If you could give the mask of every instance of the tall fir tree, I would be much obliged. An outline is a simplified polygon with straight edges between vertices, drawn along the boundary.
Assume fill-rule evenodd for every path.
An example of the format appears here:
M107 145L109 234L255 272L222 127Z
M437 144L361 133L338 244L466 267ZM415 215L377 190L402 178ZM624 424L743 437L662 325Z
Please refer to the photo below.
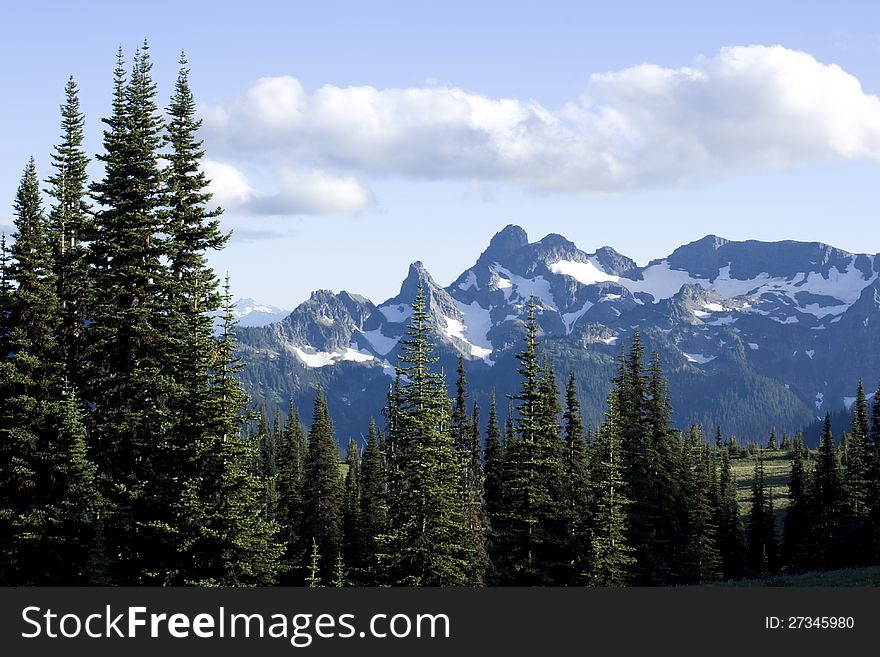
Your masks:
M511 398L516 403L516 438L505 442L505 472L503 492L504 505L500 516L496 543L497 565L501 584L544 585L556 583L563 573L565 536L564 512L560 505L562 473L560 459L561 454L557 426L555 430L554 407L558 407L558 401L550 397L556 393L549 384L546 370L543 377L540 361L535 299L529 303L524 350L517 355L519 362L520 392Z
M721 557L721 576L728 580L739 578L745 574L744 563L744 538L743 529L737 497L737 484L731 468L729 449L725 448L722 452L721 459L720 482L720 502L717 541Z
M503 495L504 457L498 420L496 396L494 390L491 396L489 416L486 427L486 438L483 450L484 493L484 506L488 529L486 546L488 559L487 582L493 584L498 580L493 558L499 518L503 504L502 495Z
M678 575L678 562L681 556L678 552L677 541L686 520L683 510L688 506L688 496L677 478L676 453L673 433L670 428L672 408L668 390L668 383L663 373L659 354L655 351L651 352L647 389L648 396L647 409L648 437L642 449L642 458L646 459L646 465L641 468L648 477L645 487L648 497L632 508L642 510L643 520L649 527L644 543L649 552L642 564L653 563L652 573L641 572L650 581L673 581ZM703 564L707 563L703 554Z
M276 433L270 427L266 406L264 402L261 406L256 431L252 438L258 446L259 452L257 471L265 482L264 503L268 517L276 518L278 511L278 486L277 477L278 473Z
M870 557L875 560L880 556L880 386L879 384L873 398L870 428L868 432L865 444L866 472L868 483L867 487L868 493L868 518L870 530L869 544L870 548Z
M810 565L812 553L810 542L810 509L808 473L804 465L805 449L802 437L798 435L794 441L788 486L789 504L785 514L783 533L783 564L788 571L802 571Z
M630 570L634 564L633 549L627 542L627 525L628 509L631 503L626 493L626 484L624 478L623 449L620 431L621 419L617 408L618 398L613 392L609 397L606 417L597 439L592 480L595 519L592 540L590 583L595 586L622 587L630 581Z
M839 565L842 545L842 493L840 469L835 450L830 418L830 414L826 412L823 430L816 458L812 480L811 503L812 548L817 564L820 568L829 568Z
M91 208L87 198L88 177L87 168L89 161L83 147L84 117L81 111L77 85L71 76L65 86L65 102L61 107L61 142L56 146L52 157L55 173L47 179L48 187L47 192L53 200L49 218L49 238L53 245L59 322L57 334L58 345L67 378L76 386L82 383L81 366L84 327L88 316L89 276L86 245L83 238L89 234L91 218Z
M464 517L466 538L469 556L468 575L469 583L481 586L484 582L485 572L488 559L486 548L487 524L484 507L484 490L478 405L474 401L474 417L469 416L467 411L468 401L467 383L464 358L459 356L457 369L456 394L452 412L451 427L454 445L460 464L460 480L462 512Z
M487 572L489 568L488 540L490 526L485 504L485 476L483 468L482 445L482 438L480 430L480 409L478 403L474 401L469 423L468 439L464 453L465 461L462 498L465 503L464 516L469 564L469 583L474 586L483 586L486 582Z
M79 402L73 389L65 385L62 401L57 410L56 424L42 467L48 474L47 501L44 518L44 542L37 550L44 572L43 585L99 585L107 583L106 558L99 522L102 506L96 483L96 469L87 456L86 434Z
M566 387L564 422L565 445L564 460L564 492L563 497L566 513L567 555L570 571L567 583L574 584L582 583L589 570L591 537L590 528L592 523L590 498L589 460L583 432L583 423L578 396L576 375L572 369Z
M197 491L198 504L193 507L201 510L204 520L201 524L199 538L188 550L196 562L184 571L185 583L227 586L269 585L275 582L283 549L277 538L278 528L274 520L267 515L263 501L265 481L253 468L258 456L258 445L247 437L245 431L247 398L238 376L243 366L237 354L236 324L228 279L224 284L222 326L212 364L210 394L207 400L206 415L209 419L199 469L202 474Z
M466 451L469 440L469 433L470 429L468 420L467 403L468 396L467 391L467 383L464 360L463 356L459 356L457 366L456 389L456 395L452 411L451 426L455 449L459 452Z
M278 507L276 516L280 531L279 538L283 548L280 583L289 584L303 581L306 575L304 571L299 550L302 544L303 494L307 448L306 434L295 405L291 399L278 450Z
M342 518L343 548L341 552L341 564L350 572L358 572L361 568L363 556L360 549L361 547L359 530L361 526L360 517L362 483L361 478L361 455L356 439L351 437L348 444L345 463L346 467L342 504Z
M14 236L7 276L15 289L8 292L9 333L5 348L7 352L0 366L0 396L4 400L0 412L0 573L0 577L6 585L40 584L47 580L40 552L46 539L46 506L50 504L48 486L52 482L44 461L53 457L50 451L61 388L61 367L55 335L57 327L57 302L52 252L43 211L35 163L32 157L25 168L14 202Z
M651 429L648 414L648 384L643 362L645 351L640 332L637 328L633 335L629 352L626 356L621 352L618 375L614 382L614 390L617 395L620 418L620 428L623 450L624 473L627 489L632 505L628 511L628 542L634 549L635 564L632 571L633 582L642 585L658 584L669 577L669 568L661 559L662 548L656 541L653 501L651 495L652 479L651 475L652 463Z
M758 448L754 469L748 527L747 531L749 564L750 571L755 576L764 576L774 571L776 566L777 546L775 523L775 518L772 511L772 494L766 487L763 450Z
M5 233L1 233L0 238L0 363L5 362L10 354L9 346L11 337L12 325L12 305L14 298L14 287L10 278L10 255Z
M343 548L342 515L343 481L340 470L339 452L335 441L333 428L324 391L319 387L317 392L312 423L309 432L308 450L306 456L303 492L304 506L302 538L305 542L301 552L306 552L308 546L315 540L320 556L320 572L333 572L335 560Z
M430 340L431 324L425 305L424 289L420 280L405 338L401 340L402 354L399 358L396 417L398 425L395 431L391 469L393 485L389 498L389 525L387 533L380 538L379 558L389 583L394 585L437 586L463 585L468 583L469 554L460 494L460 464L455 453L450 427L451 407L442 375L431 371L433 345Z
M712 489L710 456L708 447L704 445L700 451L700 460L693 464L688 453L684 474L684 486L687 512L686 521L687 544L681 576L684 581L699 583L716 579L719 574L720 556L716 541L716 528L713 522L715 512L711 498Z
M179 497L188 480L175 477L172 403L181 393L173 378L176 353L166 310L168 276L163 257L165 224L161 212L164 198L159 160L163 124L158 111L147 43L137 52L130 77L126 82L121 53L115 76L113 109L104 138L105 153L99 156L105 167L103 180L92 187L98 206L90 249L94 295L87 332L85 401L90 409L91 441L105 496L113 509L107 519L114 580L121 584L167 583L165 573L175 568L175 527L168 501Z
M387 531L388 513L387 493L388 489L385 474L384 456L375 422L371 419L369 427L367 443L363 453L361 464L361 485L360 506L358 516L358 549L362 557L361 567L357 577L364 585L376 585L384 583L377 558L380 537Z
M491 398L489 414L486 429L487 435L483 451L484 461L483 467L485 480L485 503L486 513L492 525L494 520L498 514L502 500L501 482L503 463L503 457L500 431L498 421L496 398L493 391Z
M843 482L843 489L845 509L844 531L845 531L846 556L849 563L861 565L868 561L872 551L871 547L869 517L869 465L865 448L869 437L869 420L867 400L861 379L858 385L856 398L852 408L853 417L851 433L847 442L846 467Z

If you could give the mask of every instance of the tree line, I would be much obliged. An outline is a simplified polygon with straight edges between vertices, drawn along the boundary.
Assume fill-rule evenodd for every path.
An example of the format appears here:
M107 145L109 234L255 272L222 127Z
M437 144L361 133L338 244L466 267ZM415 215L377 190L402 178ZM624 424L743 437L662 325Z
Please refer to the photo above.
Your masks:
M247 401L239 385L230 298L207 263L206 252L221 248L228 238L219 227L219 210L209 209L208 182L200 168L202 150L185 57L165 111L159 110L148 45L145 41L127 70L120 48L114 73L112 112L103 121L103 178L89 182L83 142L84 120L74 79L68 80L61 112L61 138L51 157L53 173L45 181L50 208L43 208L40 182L33 157L26 165L14 202L15 240L0 249L0 579L6 585L99 584L140 585L226 585L267 584L275 581L280 550L275 524L262 512L263 484L254 467L258 448L240 434ZM221 336L216 339L213 314L224 308Z
M572 586L675 585L876 563L880 552L878 488L880 457L880 404L875 397L871 422L863 386L859 385L852 430L836 448L829 424L818 450L808 451L801 436L779 438L773 429L764 446L740 447L734 435L724 440L720 426L710 442L698 424L681 431L671 427L672 407L657 353L647 356L638 330L627 353L622 350L603 422L595 430L583 422L573 373L561 391L552 363L541 353L534 301L530 304L519 362L519 392L510 398L503 427L494 396L484 422L477 402L470 400L463 359L459 362L453 396L448 395L443 373L433 370L430 316L420 287L395 378L382 414L382 429L371 419L364 445L351 438L344 461L339 460L325 396L318 389L312 423L307 431L292 405L284 424L277 415L272 429L264 407L251 436L260 443L270 505L278 524L287 528L283 582L292 584L329 585L479 586L483 585ZM765 474L765 460L772 457L789 463L788 491L775 494ZM753 462L749 499L739 501L736 464ZM778 522L774 504L784 495L790 500L782 523Z
M45 210L34 159L27 163L16 196L14 241L0 245L0 582L9 585L398 585L402 586L569 585L619 586L681 584L877 562L880 552L880 397L875 395L871 420L861 384L854 407L852 430L837 448L829 425L815 454L785 435L782 448L791 452L790 501L779 536L772 490L764 476L764 449L751 449L755 462L748 513L742 514L733 462L745 456L733 438L710 445L697 424L682 432L671 427L672 407L658 354L647 354L637 330L621 358L600 426L584 425L574 373L560 387L553 362L541 351L534 300L529 304L518 370L519 391L508 399L504 424L495 397L484 410L470 396L462 358L451 397L433 352L431 316L420 284L385 407L369 425L365 444L352 439L341 461L326 398L319 388L308 428L293 405L271 422L265 409L254 420L239 381L231 297L207 263L206 254L226 244L200 165L203 154L185 57L167 108L160 111L146 42L127 70L120 50L115 71L112 112L104 121L103 178L89 182L77 88L72 78L65 89L60 140L52 155L53 174L44 181L50 204ZM778 448L774 431L767 448Z

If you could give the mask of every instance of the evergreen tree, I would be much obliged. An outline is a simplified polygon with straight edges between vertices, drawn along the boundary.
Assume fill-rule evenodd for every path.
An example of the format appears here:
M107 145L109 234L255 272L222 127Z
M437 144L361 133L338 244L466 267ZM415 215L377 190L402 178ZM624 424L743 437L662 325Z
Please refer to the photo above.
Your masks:
M345 564L350 571L360 569L362 556L360 551L359 530L361 525L360 520L361 489L362 485L360 468L361 462L361 457L356 440L352 436L348 444L345 463L346 467L342 504L342 523L344 552L338 564Z
M194 546L199 530L194 522L216 504L214 489L221 482L204 480L205 461L217 456L204 447L213 443L216 410L212 405L212 371L216 369L217 345L214 316L223 304L216 275L207 262L207 251L221 249L229 238L220 231L218 219L221 210L208 208L212 196L207 190L209 182L201 170L202 150L196 134L201 122L195 119L195 104L188 83L188 71L185 58L181 57L178 78L167 111L168 120L155 148L161 148L161 156L167 163L159 175L159 206L155 210L155 221L160 231L149 237L159 249L164 280L154 280L154 301L159 307L158 316L150 320L154 326L164 328L168 354L166 361L167 377L174 382L176 393L169 396L170 424L166 438L150 449L163 476L154 478L151 494L158 500L170 500L179 520L172 520L170 541L176 554L174 567L185 581L192 557L186 545ZM217 477L232 477L239 487L237 493L246 498L252 495L249 486L256 481L263 482L262 511L257 517L258 523L241 531L256 532L256 545L266 539L278 514L276 444L279 438L268 426L268 417L263 414L256 439L243 439L242 452L218 466Z
M252 438L258 446L259 452L259 461L257 465L257 471L265 482L264 502L267 515L272 518L277 518L278 497L277 484L278 467L277 460L277 443L275 434L270 428L267 409L264 402L260 408L259 418L256 433Z
M54 248L54 270L58 303L58 326L57 337L60 354L68 379L78 385L81 381L81 363L84 327L87 316L87 300L90 293L87 251L83 238L89 233L91 209L86 196L88 180L87 167L89 160L83 148L84 117L80 110L77 84L71 76L65 88L65 102L61 109L61 141L52 155L55 174L48 178L48 193L53 199L49 220L49 238Z
M770 435L768 439L767 448L769 450L775 450L779 449L777 435L775 426L773 427Z
M571 571L569 583L578 584L589 570L591 511L590 504L589 460L583 434L583 424L577 392L577 382L573 369L569 375L566 391L565 411L563 416L565 425L564 488L563 500L565 505L567 532L567 554Z
M425 308L425 295L420 281L406 338L400 341L403 350L398 368L400 379L396 414L399 425L396 432L391 471L396 480L389 502L389 531L380 538L380 561L390 584L415 586L462 585L467 584L469 559L460 494L460 465L455 453L450 428L451 408L442 375L431 371L429 366L436 361L432 354L430 317Z
M336 555L343 549L342 513L343 483L339 466L339 456L325 396L320 386L316 396L313 419L309 432L309 441L305 464L305 474L303 492L304 508L302 536L306 543L302 552L310 542L315 541L321 556L320 567L321 572L332 572Z
M708 447L704 446L701 451L700 460L697 464L690 463L685 473L684 484L687 502L687 547L684 557L683 577L685 581L702 582L717 578L719 573L720 557L716 542L716 529L713 520L715 510L712 505L711 497L712 487L710 458Z
M818 567L829 568L839 565L839 554L842 546L841 539L841 526L842 496L840 471L834 447L834 441L830 423L830 414L826 412L823 431L820 441L812 480L811 503L811 511L813 534L811 544Z
M280 527L280 539L284 549L281 582L287 584L304 580L305 574L301 569L301 555L299 549L303 541L302 527L303 511L303 490L307 449L306 433L294 404L291 399L286 422L281 434L278 451L278 505L277 520Z
M873 397L871 424L865 443L865 451L868 500L868 516L870 531L869 541L871 558L875 560L880 556L880 384Z
M494 391L491 398L489 417L486 430L487 436L483 452L484 456L484 465L485 491L484 496L486 513L493 528L495 519L498 515L502 502L502 481L503 455L497 414L496 399Z
M199 165L204 155L203 144L196 136L202 121L196 118L196 106L189 84L189 71L186 58L182 53L179 63L180 67L174 93L167 110L168 120L164 143L170 150L167 157L169 163L164 178L167 209L165 219L169 235L168 252L171 279L176 284L172 289L172 302L176 301L179 308L204 312L216 309L220 303L214 272L207 266L206 251L222 249L230 237L220 229L219 216L223 213L221 208L207 209L212 196L207 190L209 181ZM184 280L196 281L196 287L179 285Z
M620 416L617 409L617 397L613 393L609 398L605 422L597 438L595 466L592 478L595 526L593 531L590 581L594 586L621 587L628 583L630 569L634 563L633 550L627 542L627 509L631 503L625 492L625 482L623 477L622 444L620 433Z
M9 345L12 329L12 306L14 298L14 288L10 276L10 256L5 233L0 235L0 363L4 363L9 356Z
M720 449L724 447L721 426L717 424L715 435L715 444L716 448Z
M379 538L387 531L388 511L384 459L375 423L371 418L369 428L367 444L363 454L360 470L361 476L361 487L358 536L358 548L362 558L362 564L360 578L363 584L374 585L382 583L380 568L376 557L379 545Z
M489 570L488 537L490 530L489 520L485 506L485 479L482 454L482 437L480 431L480 411L479 406L475 400L469 424L470 429L466 455L465 477L464 481L465 521L469 559L469 583L475 586L485 585L487 571Z
M178 543L169 501L182 498L190 479L178 476L176 464L191 460L177 458L172 403L181 393L172 376L177 359L166 310L168 275L163 259L165 224L160 214L163 202L162 176L158 161L162 124L156 104L147 44L136 55L130 79L126 81L120 52L115 78L113 110L104 139L105 154L98 156L105 166L104 179L92 188L100 209L97 214L90 249L94 295L86 336L86 405L91 409L92 447L105 495L113 510L107 517L114 580L121 584L167 583L165 573L177 569L176 547Z
M744 575L743 558L744 537L737 496L736 482L732 473L729 454L729 450L725 449L722 451L720 480L720 504L717 540L721 557L721 574L726 579L734 579Z
M467 382L463 356L460 355L458 359L456 385L456 397L453 406L451 428L455 448L458 452L462 452L466 451L469 440L469 435L470 429L468 421L467 404Z
M775 520L772 510L772 501L765 485L764 463L763 450L758 449L754 470L747 536L749 549L749 564L752 574L756 576L766 575L770 571L775 570L775 562L777 547L775 531Z
M342 588L346 586L345 568L343 560L341 555L337 555L334 571L334 578L332 584L333 588Z
M451 428L454 446L460 462L461 476L461 501L463 508L467 546L469 555L469 583L482 586L488 559L486 545L487 523L484 508L483 474L481 456L481 442L479 424L479 406L474 402L473 417L469 417L467 411L467 381L463 356L459 356L457 369L456 396L453 407Z
M7 275L14 288L6 290L9 333L5 346L6 356L0 364L0 396L4 400L0 412L0 573L0 580L9 585L39 584L47 581L40 549L46 539L46 508L51 502L48 487L52 482L43 463L54 456L51 449L61 387L60 366L55 333L57 325L57 298L55 292L54 264L41 202L35 163L32 157L26 167L16 194L14 209L15 233Z
M258 445L244 435L246 397L238 377L242 365L236 353L235 320L228 279L224 288L221 335L216 345L211 372L211 384L206 406L206 416L209 420L197 470L202 473L196 485L187 486L186 495L192 490L198 502L180 506L181 513L201 509L200 517L189 520L177 515L178 529L186 521L200 530L192 545L184 544L180 546L193 561L183 573L185 583L226 586L255 585L270 585L276 580L283 547L277 540L277 524L267 516L263 502L265 482L253 469L258 453Z
M787 451L792 451L792 441L788 436L787 432L783 432L782 440L780 446L781 449Z
M783 547L783 560L786 568L792 571L804 570L810 564L811 548L809 543L810 535L810 502L808 496L809 484L804 464L805 450L802 437L795 438L791 464L791 472L788 485L789 505L786 512L784 522Z
M643 457L647 459L647 481L645 486L648 497L639 504L634 505L633 509L642 508L643 521L647 523L647 532L644 543L649 552L641 562L642 569L649 563L653 563L652 572L641 571L650 581L668 581L677 577L678 565L681 556L676 546L677 538L682 532L682 527L687 520L683 511L687 506L689 497L681 482L677 481L678 470L673 434L669 427L671 421L672 409L668 391L668 384L662 372L659 355L652 351L648 385L647 419L649 428L647 444L644 448ZM702 437L696 436L697 444L702 445ZM707 563L704 558L701 562L705 568ZM692 464L688 458L688 470Z
M536 313L536 305L533 298L529 304L525 350L517 355L520 364L521 390L512 400L517 401L516 438L505 442L505 485L503 491L504 506L497 538L498 567L501 584L544 585L555 583L563 574L565 537L564 511L560 506L561 479L560 446L554 411L558 404L555 389L539 364Z
M65 386L63 400L59 408L53 438L41 467L48 475L47 503L44 512L45 540L33 549L43 565L41 585L103 585L106 580L104 548L98 526L101 502L96 486L94 466L87 457L85 428L82 422L78 400L73 390Z
M843 493L845 497L845 541L847 548L847 555L851 563L862 564L868 560L871 554L869 516L869 467L865 449L869 431L869 420L867 402L862 381L859 381L856 399L853 405L853 415L852 432L847 443L846 468L843 484Z
M624 469L628 497L633 502L628 512L628 542L633 548L636 561L632 574L633 582L640 585L659 584L669 576L668 566L660 561L660 546L655 543L655 522L650 491L652 459L651 430L648 420L648 399L647 382L643 362L645 350L638 329L634 332L628 356L621 353L618 375L614 381L614 389L618 397Z
M309 575L306 579L307 586L310 588L315 588L320 586L321 580L319 573L320 573L320 565L321 559L316 540L312 539L312 547L310 555Z

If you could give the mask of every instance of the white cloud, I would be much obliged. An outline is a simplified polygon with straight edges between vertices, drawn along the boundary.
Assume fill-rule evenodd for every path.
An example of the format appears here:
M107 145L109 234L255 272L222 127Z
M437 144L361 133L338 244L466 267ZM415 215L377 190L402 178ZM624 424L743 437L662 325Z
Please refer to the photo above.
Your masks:
M277 193L256 198L250 205L251 209L259 213L275 215L292 214L330 215L356 215L368 207L372 202L372 194L353 177L339 176L323 171L306 171L282 170L280 177L280 189Z
M373 200L372 194L353 177L336 175L325 171L299 171L283 167L278 174L277 192L265 193L254 189L243 172L231 164L204 159L203 168L210 181L210 189L214 196L213 201L237 214L245 213L271 215L356 215L372 204Z
M213 195L212 201L224 207L234 207L244 204L255 196L256 192L249 184L244 174L233 165L208 159L202 159L202 170L210 181L209 190Z
M534 101L489 97L434 83L405 89L324 85L309 94L294 77L261 78L243 95L226 103L202 108L210 148L235 158L344 171L435 179L497 180L535 188L571 191L610 190L649 185L676 184L749 168L791 166L816 160L839 159L880 160L880 99L863 91L858 80L837 66L820 63L808 54L776 46L726 47L713 57L699 57L692 66L672 69L649 64L592 76L582 96L553 111ZM278 197L305 208L355 208L369 204L369 194L355 179L322 174L283 180Z

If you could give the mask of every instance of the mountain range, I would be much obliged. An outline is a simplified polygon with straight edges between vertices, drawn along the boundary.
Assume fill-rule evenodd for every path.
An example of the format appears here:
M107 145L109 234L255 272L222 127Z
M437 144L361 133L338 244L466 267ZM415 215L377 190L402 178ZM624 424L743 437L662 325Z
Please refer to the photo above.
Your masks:
M318 384L325 390L340 442L365 433L371 415L379 422L418 285L422 281L435 333L439 363L452 387L457 357L465 356L471 396L485 411L494 390L502 419L508 414L505 397L518 389L517 368L529 298L536 299L542 346L563 383L571 369L577 374L584 414L598 424L620 353L638 328L648 349L657 351L670 384L675 425L683 427L699 421L709 433L716 425L743 441L764 439L772 427L791 432L851 403L860 378L872 392L880 373L880 255L853 254L822 243L731 241L712 235L680 247L668 256L642 266L607 245L588 254L557 233L531 243L524 229L511 224L496 234L474 264L447 287L436 283L421 262L411 264L397 295L377 304L355 292L319 290L287 315L263 326L246 326L271 318L248 313L238 332L240 352L247 365L241 377L254 400L283 408L292 398L307 419Z
M250 298L240 298L233 303L233 315L241 327L262 326L281 320L290 314L290 310L264 304L258 302Z

